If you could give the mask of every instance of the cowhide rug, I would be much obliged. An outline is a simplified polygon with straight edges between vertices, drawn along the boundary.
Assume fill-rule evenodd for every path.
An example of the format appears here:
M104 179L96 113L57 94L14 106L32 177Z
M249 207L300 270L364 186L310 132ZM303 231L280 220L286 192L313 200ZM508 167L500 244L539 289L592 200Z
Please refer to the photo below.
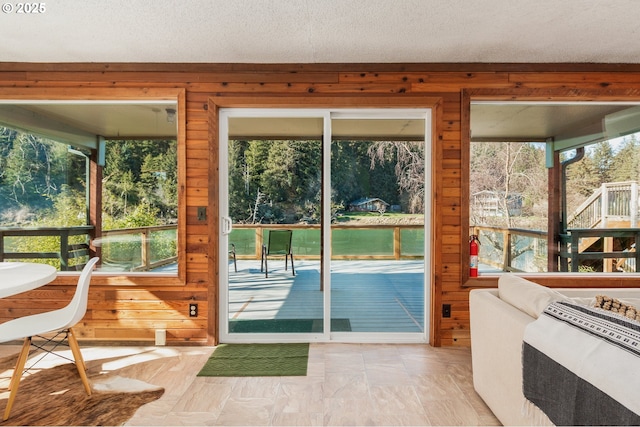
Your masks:
M56 426L60 425L73 426L108 426L121 425L131 418L140 406L158 399L164 392L163 388L156 387L138 380L106 375L88 375L92 388L92 396L87 396L74 364L65 364L42 370L34 370L23 376L8 420L0 423L0 425L11 425L32 426L43 425ZM10 377L17 359L16 355L0 359L0 416L4 413L9 393L7 389Z

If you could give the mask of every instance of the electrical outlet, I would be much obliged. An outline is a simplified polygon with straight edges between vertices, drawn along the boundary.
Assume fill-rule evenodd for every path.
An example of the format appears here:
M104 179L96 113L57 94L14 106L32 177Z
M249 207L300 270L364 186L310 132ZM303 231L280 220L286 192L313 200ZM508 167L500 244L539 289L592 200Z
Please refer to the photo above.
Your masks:
M192 317L197 317L198 315L198 304L194 303L190 303L189 306L189 316Z
M451 305L449 304L443 304L442 307L442 317L445 318L450 318L451 316Z

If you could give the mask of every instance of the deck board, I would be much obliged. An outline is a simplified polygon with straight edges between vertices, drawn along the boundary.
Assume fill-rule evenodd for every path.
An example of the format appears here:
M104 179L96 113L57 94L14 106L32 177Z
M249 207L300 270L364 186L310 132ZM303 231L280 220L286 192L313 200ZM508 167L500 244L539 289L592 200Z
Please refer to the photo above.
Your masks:
M332 291L332 319L349 319L352 332L424 332L424 277L422 261L387 261L332 261L331 285ZM290 269L285 271L283 262L270 262L269 278L265 278L258 261L242 261L238 263L238 272L229 271L229 317L233 319L320 319L323 315L323 293L320 289L320 261L304 261L296 262L296 277L292 276Z

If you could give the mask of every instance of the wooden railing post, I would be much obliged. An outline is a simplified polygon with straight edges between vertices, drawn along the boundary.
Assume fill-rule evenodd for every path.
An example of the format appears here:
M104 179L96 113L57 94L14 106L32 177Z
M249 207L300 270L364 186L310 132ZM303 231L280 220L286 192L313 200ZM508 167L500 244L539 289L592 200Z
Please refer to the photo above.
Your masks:
M635 272L638 272L640 267L640 230L635 236Z
M394 227L394 256L395 260L400 260L401 256L401 238L400 227L395 226L397 227Z
M614 249L614 237L603 237L603 252L612 252ZM614 263L612 258L605 258L603 261L603 272L614 272L613 267Z
M144 229L146 230L142 230L141 235L142 240L141 244L141 248L142 254L141 253L142 260L144 267L144 271L150 270L151 260L150 262L151 251L149 233L149 229Z
M578 272L579 262L579 237L578 233L572 232L571 235L571 272Z
M69 245L69 229L66 230L61 230L60 235L60 271L68 271Z
M508 229L503 232L503 271L510 271L511 265L511 233Z
M638 227L638 187L637 182L631 182L630 207L629 205L630 213L630 225L633 229Z
M255 253L256 259L261 259L262 253L262 247L264 240L264 233L265 229L261 226L257 226L255 232L256 241L255 244Z
M609 197L607 189L606 184L602 184L601 189L601 224L600 228L607 228L607 219L609 208Z

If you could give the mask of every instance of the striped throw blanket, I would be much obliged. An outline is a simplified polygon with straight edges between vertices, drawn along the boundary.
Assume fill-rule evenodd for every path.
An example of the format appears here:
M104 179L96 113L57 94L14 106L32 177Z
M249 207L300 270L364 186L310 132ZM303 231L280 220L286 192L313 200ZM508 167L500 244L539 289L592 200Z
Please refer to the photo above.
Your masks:
M523 346L523 393L526 399L545 413L555 425L640 425L640 323L604 310L568 302L556 302L549 305L538 319L528 325L525 331Z

